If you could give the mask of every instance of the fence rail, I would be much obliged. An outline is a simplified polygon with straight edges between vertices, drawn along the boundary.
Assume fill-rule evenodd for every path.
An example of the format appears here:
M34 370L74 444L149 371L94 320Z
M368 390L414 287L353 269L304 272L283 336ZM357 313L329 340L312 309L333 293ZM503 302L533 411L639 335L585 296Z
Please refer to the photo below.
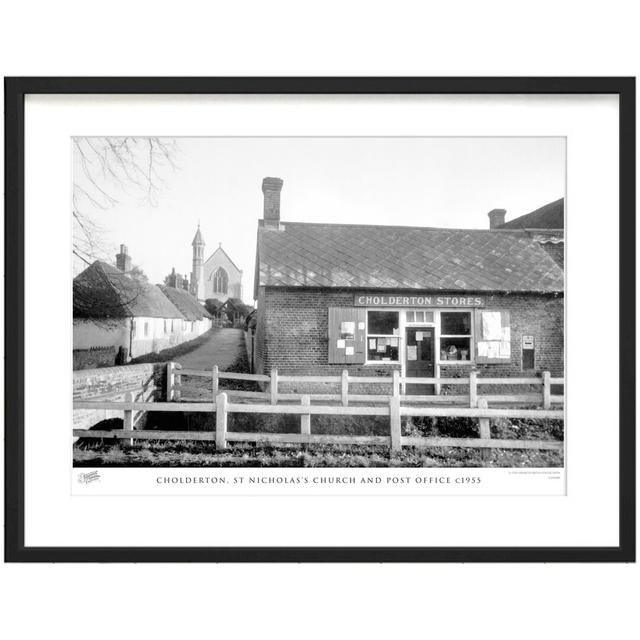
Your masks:
M169 363L167 373L167 402L136 402L130 395L125 401L87 400L74 400L74 410L103 409L124 412L124 430L101 431L73 429L74 437L157 440L198 440L215 442L217 449L224 450L229 442L371 445L387 446L395 453L404 447L466 447L486 450L493 448L563 450L563 441L501 439L491 438L490 419L564 419L563 409L552 409L550 405L563 403L565 397L551 394L551 385L564 385L564 378L552 378L547 371L539 378L478 378L474 371L468 378L406 378L395 372L388 377L350 376L344 370L340 376L280 376L274 369L269 376L218 371L216 366L209 371L183 369L175 363ZM135 430L132 418L134 411L193 412L216 412L215 431L175 431ZM456 417L478 419L478 438L426 437L403 436L401 430L402 417ZM389 418L389 436L311 434L311 415L322 416L385 416ZM300 433L247 433L228 430L228 415L239 414L300 415ZM464 385L469 387L469 394L434 396L409 395L401 393L401 384L433 384L435 380L441 384ZM180 394L191 387L182 384L182 375L210 377L212 381L211 401L179 401ZM279 393L278 382L328 382L340 385L340 393L329 394L293 393ZM489 385L541 385L541 393L517 394L478 394L478 386ZM232 380L270 382L268 391L219 390L219 380ZM392 394L349 394L349 384L360 382L385 384L391 387ZM489 408L488 402L539 405L543 408ZM279 404L279 401L296 402L298 404ZM312 404L331 401L337 404ZM351 403L366 402L366 406Z
M300 375L281 375L275 367L268 375L219 371L216 365L210 370L183 369L178 363L169 363L167 371L167 398L185 401L199 401L199 397L187 397L185 393L199 394L206 393L205 388L183 383L182 376L190 376L208 378L212 381L212 394L217 396L221 380L233 380L269 384L266 391L224 390L233 396L257 400L267 398L274 404L283 401L299 400L304 393L281 393L278 386L283 383L314 384L332 384L340 387L339 393L310 393L312 400L339 401L345 407L351 402L387 403L390 397L398 397L407 402L426 402L432 404L465 404L471 407L477 406L478 399L483 398L492 403L539 404L548 410L553 405L564 404L564 395L551 394L551 386L564 386L564 377L551 377L550 372L543 372L542 377L500 378L491 377L481 378L472 370L467 378L406 377L396 370L389 376L351 376L346 369L339 375L304 376ZM413 385L468 386L468 393L432 395L409 394L406 390ZM522 393L486 394L480 393L479 387L488 386L539 386L541 391L534 393ZM374 393L366 394L349 392L352 384L386 385L392 393Z

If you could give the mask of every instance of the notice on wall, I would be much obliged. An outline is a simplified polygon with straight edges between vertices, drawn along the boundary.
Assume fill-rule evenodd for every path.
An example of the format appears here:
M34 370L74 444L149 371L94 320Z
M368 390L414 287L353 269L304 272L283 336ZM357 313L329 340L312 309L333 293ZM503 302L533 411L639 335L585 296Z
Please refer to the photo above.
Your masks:
M395 337L396 338L389 338L388 341L389 346L398 348L397 347L399 346L399 338Z
M534 336L530 335L523 335L522 338L522 348L525 349L534 349Z
M376 348L376 340L374 337L373 339L369 339L369 349L371 350L375 350Z
M496 359L500 358L500 342L496 341L490 341L486 342L487 346L487 357Z
M347 346L345 351L345 355L349 356L353 356L354 354L354 347L352 346Z
M417 346L407 346L407 360L410 361L416 361L417 359Z
M358 321L358 330L364 330L365 328L365 322L360 321L359 323Z
M417 331L415 335L416 341L423 341L424 337L424 333L420 331L418 333Z
M477 343L478 349L478 358L487 358L499 360L500 359L511 359L511 343L508 341L501 341L496 340L492 341L480 341Z
M377 352L385 352L386 350L387 344L387 340L384 338L378 338L377 343Z
M344 339L338 339L336 345L338 349L344 349L346 343Z
M500 341L502 337L501 316L500 312L482 312L482 336L485 341Z
M355 335L355 322L351 321L343 321L341 324L341 328L340 332L341 338L354 339Z

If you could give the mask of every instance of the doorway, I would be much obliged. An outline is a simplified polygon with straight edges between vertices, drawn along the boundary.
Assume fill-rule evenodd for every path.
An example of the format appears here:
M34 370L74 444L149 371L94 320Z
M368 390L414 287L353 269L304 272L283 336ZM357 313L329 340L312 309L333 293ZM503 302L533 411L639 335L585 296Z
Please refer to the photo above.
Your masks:
M431 378L435 377L435 370L434 327L411 327L406 329L406 352L405 356L406 370L406 377ZM435 384L407 384L405 390L405 395L435 395Z

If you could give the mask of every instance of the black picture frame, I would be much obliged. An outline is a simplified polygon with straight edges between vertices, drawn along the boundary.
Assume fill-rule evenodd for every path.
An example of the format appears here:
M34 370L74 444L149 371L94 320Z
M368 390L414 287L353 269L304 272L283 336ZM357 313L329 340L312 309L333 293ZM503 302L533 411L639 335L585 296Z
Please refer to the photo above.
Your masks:
M635 331L628 329L635 326L635 80L631 77L293 77L17 77L5 79L5 499L5 560L9 562L635 562ZM474 94L615 94L619 97L620 279L620 331L625 340L625 349L620 350L619 483L619 545L610 547L217 547L26 547L24 539L24 320L24 271L25 245L24 222L25 96L29 94Z

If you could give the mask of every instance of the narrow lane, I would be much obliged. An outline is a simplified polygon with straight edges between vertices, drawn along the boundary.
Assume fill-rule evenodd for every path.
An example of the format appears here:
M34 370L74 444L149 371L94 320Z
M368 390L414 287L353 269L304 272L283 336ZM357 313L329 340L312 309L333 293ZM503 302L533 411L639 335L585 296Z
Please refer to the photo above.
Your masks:
M211 330L209 338L193 350L181 355L171 358L186 368L207 370L216 365L222 370L226 370L240 358L245 349L243 333L241 329L231 328L220 328Z

